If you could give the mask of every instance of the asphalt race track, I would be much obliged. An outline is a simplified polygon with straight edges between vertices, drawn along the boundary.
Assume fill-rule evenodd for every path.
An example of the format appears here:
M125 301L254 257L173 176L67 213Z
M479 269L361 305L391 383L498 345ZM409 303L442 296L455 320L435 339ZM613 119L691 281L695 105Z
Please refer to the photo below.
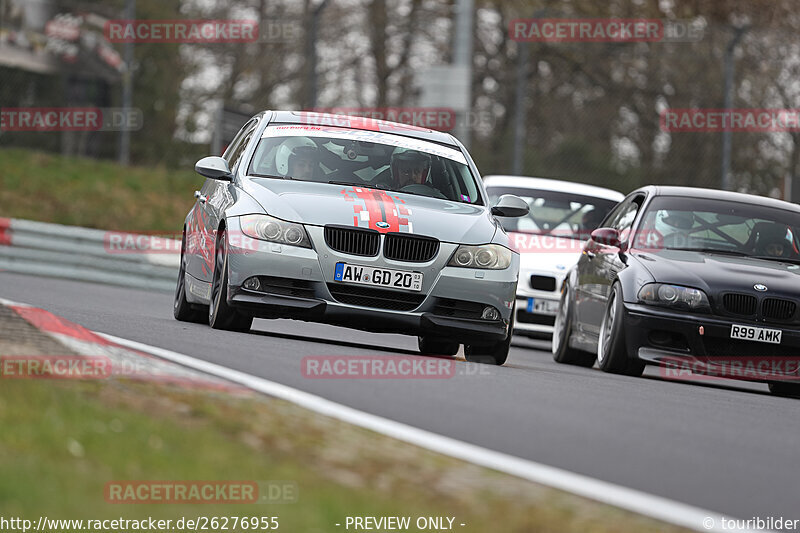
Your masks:
M657 369L649 369L643 379L604 374L600 370L561 366L551 360L548 344L516 337L508 363L500 368L458 362L456 375L449 379L373 380L305 379L300 371L303 356L416 354L416 338L396 335L382 335L302 322L256 320L250 334L217 331L203 325L181 323L172 319L172 295L0 272L0 297L41 307L93 330L165 348L285 384L361 410L464 441L739 518L766 517L800 518L800 480L798 459L800 401L770 396L765 385L733 382L675 382L661 378Z

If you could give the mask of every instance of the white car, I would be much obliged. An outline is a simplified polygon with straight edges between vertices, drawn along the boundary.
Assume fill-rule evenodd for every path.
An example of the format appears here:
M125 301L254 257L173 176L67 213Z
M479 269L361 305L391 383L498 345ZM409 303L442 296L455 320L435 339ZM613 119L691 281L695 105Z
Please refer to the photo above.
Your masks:
M615 205L625 197L619 191L566 181L529 177L492 175L483 179L491 202L505 194L513 194L524 199L530 206L529 215L518 218L498 217L509 236L514 249L520 253L520 273L517 291L517 312L514 333L544 339L551 338L560 299L560 287L570 268L575 265L580 257L584 243Z

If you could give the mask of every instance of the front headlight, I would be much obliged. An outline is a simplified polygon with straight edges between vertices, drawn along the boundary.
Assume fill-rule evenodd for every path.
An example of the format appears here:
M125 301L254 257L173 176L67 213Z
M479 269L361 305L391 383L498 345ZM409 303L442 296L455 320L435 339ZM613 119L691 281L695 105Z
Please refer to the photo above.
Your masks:
M243 234L251 238L266 241L307 248L311 248L310 241L304 227L299 224L287 222L281 220L267 215L245 215L240 217L240 223Z
M676 285L657 283L651 283L645 285L639 290L638 297L641 302L648 304L665 306L696 311L706 311L710 310L710 305L706 293L698 289Z
M494 269L501 270L509 267L511 260L512 254L511 250L496 244L490 244L476 246L464 245L460 245L455 252L449 262L447 266L484 269Z

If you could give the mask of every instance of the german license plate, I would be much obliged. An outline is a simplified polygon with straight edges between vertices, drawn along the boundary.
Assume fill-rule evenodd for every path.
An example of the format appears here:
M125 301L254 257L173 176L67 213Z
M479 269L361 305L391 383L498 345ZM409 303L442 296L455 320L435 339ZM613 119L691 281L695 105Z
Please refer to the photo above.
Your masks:
M782 331L773 329L762 328L742 325L737 325L733 324L731 328L731 338L745 340L776 344L780 344L781 342Z
M558 310L559 302L555 300L550 300L538 298L528 298L527 307L527 312L532 313L550 315L556 315Z
M419 272L413 272L348 264L340 262L335 265L334 280L338 282L374 286L395 288L413 291L422 291L423 274Z

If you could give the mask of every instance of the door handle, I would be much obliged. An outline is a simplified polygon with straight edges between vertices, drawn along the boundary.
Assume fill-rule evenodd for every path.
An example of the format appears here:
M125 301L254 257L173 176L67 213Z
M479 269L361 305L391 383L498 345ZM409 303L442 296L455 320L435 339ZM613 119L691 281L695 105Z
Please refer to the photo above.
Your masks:
M195 191L194 193L194 197L200 202L204 204L205 204L207 200L207 196L202 195L200 191Z

